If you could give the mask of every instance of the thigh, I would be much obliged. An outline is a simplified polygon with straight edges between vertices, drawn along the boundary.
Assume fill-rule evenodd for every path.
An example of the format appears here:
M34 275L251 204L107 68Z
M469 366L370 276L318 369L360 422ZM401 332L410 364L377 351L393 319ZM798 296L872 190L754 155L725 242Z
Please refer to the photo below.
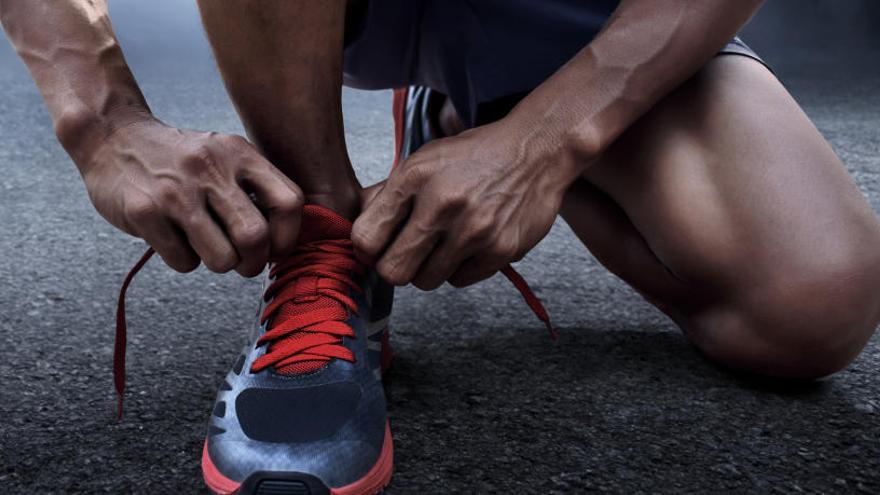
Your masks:
M744 56L718 56L699 73L654 108L622 136L584 176L619 205L655 255L677 279L710 299L748 297L748 288L800 283L799 277L822 277L845 268L852 259L863 259L880 244L880 230L873 212L826 141L772 73L759 63Z

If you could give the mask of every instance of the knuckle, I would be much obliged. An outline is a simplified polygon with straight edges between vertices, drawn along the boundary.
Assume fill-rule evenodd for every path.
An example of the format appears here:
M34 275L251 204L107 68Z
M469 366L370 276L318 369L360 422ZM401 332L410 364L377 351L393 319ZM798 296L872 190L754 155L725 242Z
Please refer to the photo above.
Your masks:
M407 283L403 274L397 267L390 263L380 262L376 269L379 275L388 283L395 286L401 286Z
M422 183L426 175L423 167L418 164L411 164L402 169L399 178L399 183L406 188L412 188Z
M472 241L488 239L492 233L494 225L492 221L489 217L482 216L478 216L471 219L465 233L465 237Z
M140 197L127 200L124 206L124 215L131 223L136 224L150 220L160 212L160 210L156 202L146 197Z
M412 161L408 161L410 162L404 164L400 171L399 175L397 177L399 182L406 183L410 183L414 182L418 180L420 174L419 167Z
M408 199L413 188L401 181L397 181L388 185L381 193L379 199L376 203L381 213L389 215Z
M305 202L303 193L297 189L299 188L291 188L290 191L285 193L281 198L278 207L279 210L287 213L292 213L300 211L304 205Z
M352 228L351 239L356 249L357 249L363 253L372 256L378 254L379 249L378 245L374 240L372 236L366 232L364 228L357 221Z
M161 203L167 205L177 205L181 202L180 199L181 193L180 188L176 186L173 182L163 180L157 185L156 192L156 196Z
M384 265L380 265L375 268L380 277L388 283L392 285L396 285L395 280L393 276L394 274Z
M182 209L175 218L176 218L179 224L184 230L188 232L188 235L197 235L196 232L209 220L204 211L190 208L182 208Z
M501 239L494 242L488 251L490 256L508 261L514 259L518 251L516 244L506 240Z
M246 139L241 136L233 134L223 134L216 137L221 142L229 146L234 147L240 148L245 147L250 147L250 143Z
M447 191L442 194L439 203L439 208L443 213L459 212L465 209L469 203L469 199L466 194L460 191Z
M242 222L237 228L233 229L232 235L236 244L237 245L249 248L259 247L268 241L269 231L267 224L262 221L251 221L249 222Z
M237 265L237 256L231 253L226 253L216 256L203 258L203 261L209 270L216 273L226 273L232 270Z
M412 216L407 225L407 227L412 229L413 236L409 238L405 245L411 249L417 248L436 237L440 233L445 230L445 222L441 222L433 211L427 211L421 210Z
M210 146L205 143L200 143L193 146L184 153L181 159L181 167L190 174L198 176L202 176L216 174L218 170L218 165L214 157Z

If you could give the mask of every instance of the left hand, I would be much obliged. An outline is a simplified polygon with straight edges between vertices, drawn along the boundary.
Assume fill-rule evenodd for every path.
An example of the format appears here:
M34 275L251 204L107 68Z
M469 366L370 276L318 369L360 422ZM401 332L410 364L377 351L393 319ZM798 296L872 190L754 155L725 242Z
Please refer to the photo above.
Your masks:
M355 221L352 233L354 245L361 255L375 262L379 275L395 286L411 283L424 290L433 290L447 280L454 286L466 286L490 277L509 263L520 259L548 233L559 210L564 193L575 177L562 172L534 131L524 136L502 120L455 136L436 140L425 145L397 167L386 181L366 190L363 213Z

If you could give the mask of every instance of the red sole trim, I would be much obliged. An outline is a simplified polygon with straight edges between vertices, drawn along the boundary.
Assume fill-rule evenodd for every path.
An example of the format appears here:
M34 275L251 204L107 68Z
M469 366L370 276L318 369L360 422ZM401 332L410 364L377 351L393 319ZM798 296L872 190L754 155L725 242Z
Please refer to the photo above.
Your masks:
M380 492L389 484L393 470L393 444L389 425L386 421L385 432L382 450L379 457L373 467L360 479L348 485L330 489L331 495L374 495ZM214 465L208 453L206 440L203 447L202 458L202 470L205 483L209 490L216 495L237 495L241 483L226 478Z
M204 481L209 490L216 495L232 495L238 492L241 484L225 477L216 467L210 458L208 453L207 438L204 443L201 462L202 470Z

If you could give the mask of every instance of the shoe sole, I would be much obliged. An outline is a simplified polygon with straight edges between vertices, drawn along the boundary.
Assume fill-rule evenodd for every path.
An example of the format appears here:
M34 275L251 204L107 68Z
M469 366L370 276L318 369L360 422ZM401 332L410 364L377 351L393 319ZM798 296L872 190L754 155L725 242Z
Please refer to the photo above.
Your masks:
M217 495L374 495L379 493L389 484L393 469L393 447L389 424L386 422L382 451L374 466L360 479L350 484L335 488L328 488L317 478L308 474L292 472L260 472L254 473L241 483L230 480L220 473L213 463L208 453L207 439L203 447L202 460L202 470L205 483L211 492Z

